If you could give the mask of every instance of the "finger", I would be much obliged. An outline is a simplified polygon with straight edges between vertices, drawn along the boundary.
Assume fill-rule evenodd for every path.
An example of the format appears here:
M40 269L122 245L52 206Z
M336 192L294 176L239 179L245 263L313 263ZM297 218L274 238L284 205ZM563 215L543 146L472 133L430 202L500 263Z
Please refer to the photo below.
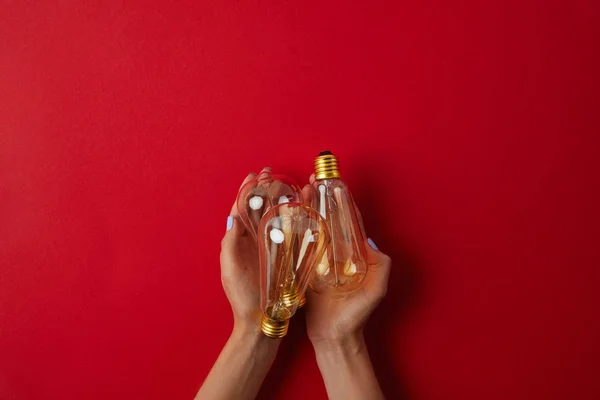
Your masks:
M239 217L240 216L232 216L234 215L228 217L227 222L227 229L221 243L222 247L222 251L232 250L236 244L238 239L243 235L245 229Z
M356 205L355 203L355 208L354 206L357 216L357 217L362 223L363 219L362 214L360 210Z
M244 180L240 186L240 188L238 189L238 193L240 191L243 186L252 180L256 178L256 174L252 172L244 179ZM235 202L234 200L234 202L229 215L239 215L239 211L237 208L237 197Z
M247 183L255 178L256 178L257 174L251 171L241 184L240 187L240 189Z
M368 239L366 243L368 266L367 281L365 284L368 288L373 290L383 296L387 290L388 281L391 268L391 261L390 257L380 251L372 240Z
M308 184L306 185L305 185L301 192L302 196L302 201L305 206L312 207L315 205L315 192L314 187Z
M361 212L355 202L354 207L354 208L356 212L357 221L360 228L364 236L365 229L364 226L364 221Z
M312 185L315 182L316 178L315 174L314 173L312 174L311 175L309 179L309 183Z
M227 230L221 242L220 264L221 268L221 276L235 276L241 272L239 268L243 264L235 261L237 252L244 229L242 222L238 216L229 216L227 222Z
M264 179L266 179L270 174L271 176L272 171L271 167L264 167L259 174L258 177L259 180Z

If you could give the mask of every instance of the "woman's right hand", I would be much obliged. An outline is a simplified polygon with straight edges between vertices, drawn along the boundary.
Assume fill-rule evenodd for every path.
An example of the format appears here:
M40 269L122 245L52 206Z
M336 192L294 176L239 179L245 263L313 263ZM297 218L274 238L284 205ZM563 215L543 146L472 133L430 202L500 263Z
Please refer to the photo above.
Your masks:
M363 286L356 292L343 299L335 299L326 294L315 293L309 289L306 293L308 297L306 319L308 335L314 346L325 343L334 343L341 344L348 341L362 338L363 327L371 314L386 294L391 264L391 258L379 251L373 242L369 238L367 252L369 268Z
M384 397L374 372L363 335L363 329L369 317L386 294L391 264L391 258L379 251L370 238L366 245L367 252L368 270L362 288L343 299L332 298L328 293L318 293L308 290L307 295L306 316L307 332L315 350L316 357L330 400L346 400L359 399L382 400ZM305 194L310 195L310 186L307 185Z

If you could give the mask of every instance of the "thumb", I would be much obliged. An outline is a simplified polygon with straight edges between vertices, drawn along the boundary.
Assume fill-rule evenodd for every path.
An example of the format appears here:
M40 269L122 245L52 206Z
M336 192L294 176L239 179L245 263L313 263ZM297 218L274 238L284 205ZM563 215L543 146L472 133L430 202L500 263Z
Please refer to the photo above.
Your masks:
M225 275L230 275L233 271L232 270L238 263L234 262L236 254L236 250L245 230L239 216L235 215L230 215L227 220L227 230L221 242L221 253L220 257L221 261L221 272Z
M365 285L368 290L381 297L385 296L387 289L390 271L391 269L391 258L379 250L372 239L368 239L365 244L367 251L368 270Z

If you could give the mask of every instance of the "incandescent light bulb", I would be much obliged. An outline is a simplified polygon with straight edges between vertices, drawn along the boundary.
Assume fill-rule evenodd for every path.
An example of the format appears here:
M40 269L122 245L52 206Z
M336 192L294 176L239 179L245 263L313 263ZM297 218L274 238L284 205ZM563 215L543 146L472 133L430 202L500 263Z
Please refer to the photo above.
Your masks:
M340 179L338 160L330 151L323 151L314 161L315 174L313 207L326 219L331 237L331 242L324 256L318 263L314 278L311 282L311 287L316 291L322 293L329 293L337 297L343 297L357 290L361 287L368 268L365 244L365 235L360 215L356 207L351 194L347 187Z
M254 179L245 184L238 193L237 202L237 207L242 221L250 235L256 240L257 236L257 230L261 217L275 205L291 202L295 202L302 203L302 195L300 190L294 180L284 175L274 175L269 170L265 169Z
M258 244L261 288L261 305L263 313L261 328L264 334L272 338L284 337L288 330L289 320L295 313L313 275L317 263L322 259L330 240L325 220L313 209L296 202L291 202L274 206L262 217L258 229Z

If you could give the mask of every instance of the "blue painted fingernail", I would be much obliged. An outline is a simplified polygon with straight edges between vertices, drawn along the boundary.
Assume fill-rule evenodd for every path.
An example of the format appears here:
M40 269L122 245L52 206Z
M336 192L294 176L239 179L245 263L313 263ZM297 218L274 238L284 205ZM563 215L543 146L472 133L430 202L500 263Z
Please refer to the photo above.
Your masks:
M228 232L233 226L234 221L233 216L228 216L227 220L227 224L226 229Z
M378 247L375 244L371 238L368 238L368 242L372 249L376 250L377 251L378 251Z

